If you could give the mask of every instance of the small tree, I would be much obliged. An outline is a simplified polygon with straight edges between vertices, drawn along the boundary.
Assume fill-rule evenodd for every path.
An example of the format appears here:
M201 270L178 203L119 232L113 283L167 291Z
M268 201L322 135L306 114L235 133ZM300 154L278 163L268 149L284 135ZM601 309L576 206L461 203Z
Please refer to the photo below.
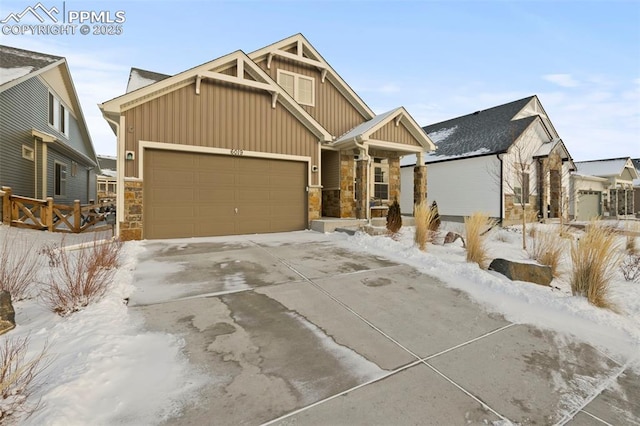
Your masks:
M386 227L390 234L394 235L398 233L402 226L402 222L401 211L400 206L396 198L390 206L387 214Z

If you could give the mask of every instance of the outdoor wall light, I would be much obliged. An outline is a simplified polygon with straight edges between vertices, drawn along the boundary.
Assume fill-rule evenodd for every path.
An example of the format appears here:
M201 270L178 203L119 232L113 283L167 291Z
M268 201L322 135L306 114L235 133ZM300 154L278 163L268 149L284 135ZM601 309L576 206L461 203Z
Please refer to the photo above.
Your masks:
M316 172L318 172L318 167L317 165L313 165L312 164L311 171L315 173Z
M135 159L135 155L134 151L126 151L125 158L127 161L131 161Z

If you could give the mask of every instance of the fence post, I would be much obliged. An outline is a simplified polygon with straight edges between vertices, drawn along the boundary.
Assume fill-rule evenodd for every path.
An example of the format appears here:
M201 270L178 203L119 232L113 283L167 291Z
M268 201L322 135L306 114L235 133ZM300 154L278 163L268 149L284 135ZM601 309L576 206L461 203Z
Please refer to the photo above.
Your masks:
M12 218L11 213L12 215L11 203L12 189L3 185L2 190L4 194L2 198L2 219L4 224L10 226Z
M47 227L49 232L53 232L54 231L53 210L53 205L54 199L51 197L47 197L46 200L47 203L45 211L45 224Z
M81 229L81 209L80 200L74 200L73 209L73 215L74 221L73 225L74 227L73 231L77 233L79 233Z

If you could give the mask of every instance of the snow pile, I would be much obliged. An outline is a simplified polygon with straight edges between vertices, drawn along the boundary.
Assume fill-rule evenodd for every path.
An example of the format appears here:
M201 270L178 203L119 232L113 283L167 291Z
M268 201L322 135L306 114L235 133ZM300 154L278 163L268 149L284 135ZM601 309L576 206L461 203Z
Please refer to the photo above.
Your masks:
M141 248L140 243L128 243L123 247L122 258L124 263L116 274L113 287L101 301L67 317L62 318L50 312L34 299L15 303L17 328L3 338L30 337L28 360L48 344L48 359L51 364L43 373L44 383L34 394L35 400L41 398L41 408L21 424L28 425L78 425L82 424L105 425L120 423L133 424L148 424L151 418L160 421L176 414L183 403L205 380L199 372L193 371L181 352L184 342L179 337L168 334L143 331L142 318L128 310L125 300L132 291L132 271Z
M437 145L440 142L446 139L453 134L457 130L458 126L457 125L453 127L441 129L428 134L429 138L431 139L433 143Z
M0 85L1 85L24 76L28 74L33 70L33 66L23 66L25 67L5 68L0 68Z

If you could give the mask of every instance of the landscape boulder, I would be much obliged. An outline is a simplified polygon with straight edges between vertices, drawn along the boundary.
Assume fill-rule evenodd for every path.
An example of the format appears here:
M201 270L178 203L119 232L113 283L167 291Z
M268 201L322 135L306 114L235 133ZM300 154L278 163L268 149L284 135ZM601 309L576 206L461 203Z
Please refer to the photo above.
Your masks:
M443 243L443 245L452 243L459 239L461 240L464 249L465 247L466 249L466 244L464 238L460 234L453 232L449 231L445 236Z
M11 296L9 292L2 290L0 293L0 335L1 335L9 331L15 327L15 312L11 300Z
M530 282L549 287L553 278L551 269L549 266L517 262L505 259L497 258L490 263L489 269L498 272L513 281L523 281Z

